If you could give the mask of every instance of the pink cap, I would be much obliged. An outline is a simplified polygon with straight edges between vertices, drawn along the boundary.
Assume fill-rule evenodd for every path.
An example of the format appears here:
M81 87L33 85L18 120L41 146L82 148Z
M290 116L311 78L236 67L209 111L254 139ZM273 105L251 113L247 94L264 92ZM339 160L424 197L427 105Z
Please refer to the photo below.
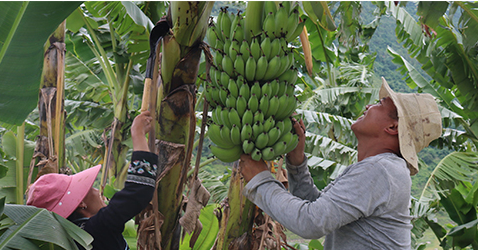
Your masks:
M101 168L101 164L70 176L62 174L47 174L42 176L30 186L28 193L27 205L31 205L36 207L43 208L56 213L65 218L71 215L81 202L91 188Z

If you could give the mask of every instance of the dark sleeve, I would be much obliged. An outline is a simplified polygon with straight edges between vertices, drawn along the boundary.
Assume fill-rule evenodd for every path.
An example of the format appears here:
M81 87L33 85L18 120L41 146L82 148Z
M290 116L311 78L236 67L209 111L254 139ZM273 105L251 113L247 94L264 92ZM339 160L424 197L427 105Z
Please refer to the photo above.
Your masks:
M128 170L128 175L123 189L115 194L111 199L108 205L100 210L97 214L89 219L84 229L94 237L93 245L95 249L107 249L100 246L106 246L110 249L120 249L118 248L111 248L111 245L124 244L124 240L122 236L125 223L139 213L148 205L152 198L154 192L157 173L158 156L152 153L143 151L134 151L132 157Z

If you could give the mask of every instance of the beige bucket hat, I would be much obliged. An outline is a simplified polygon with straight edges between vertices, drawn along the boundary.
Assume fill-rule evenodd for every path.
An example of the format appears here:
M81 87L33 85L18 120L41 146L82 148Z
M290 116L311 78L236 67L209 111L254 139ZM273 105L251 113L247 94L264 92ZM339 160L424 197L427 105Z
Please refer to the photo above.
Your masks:
M395 93L382 76L382 85L379 94L380 99L387 97L391 98L397 109L398 117L398 128L400 152L402 156L406 161L407 165L410 170L410 175L415 175L418 171L418 160L417 153L429 145L430 142L440 137L442 130L442 123L441 116L436 103L432 95L426 94L410 93L412 94Z

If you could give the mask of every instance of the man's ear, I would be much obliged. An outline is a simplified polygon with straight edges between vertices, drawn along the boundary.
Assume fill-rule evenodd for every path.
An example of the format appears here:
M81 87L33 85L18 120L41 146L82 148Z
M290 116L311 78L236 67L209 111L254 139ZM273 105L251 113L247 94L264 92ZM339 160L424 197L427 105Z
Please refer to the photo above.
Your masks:
M398 121L394 120L389 126L384 129L386 133L390 134L391 135L398 135Z

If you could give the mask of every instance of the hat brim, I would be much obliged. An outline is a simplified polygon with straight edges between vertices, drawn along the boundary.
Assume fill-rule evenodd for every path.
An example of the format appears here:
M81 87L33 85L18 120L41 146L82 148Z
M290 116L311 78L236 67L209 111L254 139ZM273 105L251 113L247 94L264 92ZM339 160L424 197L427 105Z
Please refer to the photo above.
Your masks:
M90 168L71 176L71 180L66 192L57 204L52 210L54 212L65 218L69 217L76 209L83 200L93 185L99 172L101 168L101 165L97 165L97 166Z

